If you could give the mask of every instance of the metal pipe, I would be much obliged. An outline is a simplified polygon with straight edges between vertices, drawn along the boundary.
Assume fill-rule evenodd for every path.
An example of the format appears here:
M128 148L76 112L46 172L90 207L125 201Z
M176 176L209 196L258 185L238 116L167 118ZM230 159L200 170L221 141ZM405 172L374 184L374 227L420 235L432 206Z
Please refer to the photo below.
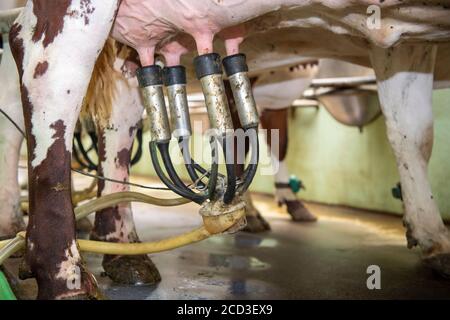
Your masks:
M329 87L356 86L372 84L376 84L376 77L373 75L366 76L343 77L329 78L325 78L313 79L310 86L315 88L318 87Z

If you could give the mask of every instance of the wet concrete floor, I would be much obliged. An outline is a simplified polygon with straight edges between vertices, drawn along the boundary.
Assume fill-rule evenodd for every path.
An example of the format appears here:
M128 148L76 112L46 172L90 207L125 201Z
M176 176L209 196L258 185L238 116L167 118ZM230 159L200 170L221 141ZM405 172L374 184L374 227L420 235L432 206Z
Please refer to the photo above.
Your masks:
M421 264L418 250L407 250L401 218L382 214L352 209L314 204L305 205L320 218L316 223L295 223L278 207L270 196L255 194L254 198L256 206L268 220L272 228L270 232L255 234L240 232L233 235L223 235L168 252L150 255L162 275L162 281L156 286L125 286L115 285L107 278L102 276L101 255L85 254L89 268L96 276L102 290L111 299L413 299L450 298L450 281L439 278ZM158 207L135 203L133 207L138 232L142 240L155 240L187 231L201 224L197 205L191 204L163 209ZM371 264L381 267L381 290L369 290L366 285L367 269ZM32 298L35 291L33 280L22 282L26 297ZM166 192L155 192L160 196L173 197ZM138 178L138 182L150 182ZM18 263L10 260L9 265Z

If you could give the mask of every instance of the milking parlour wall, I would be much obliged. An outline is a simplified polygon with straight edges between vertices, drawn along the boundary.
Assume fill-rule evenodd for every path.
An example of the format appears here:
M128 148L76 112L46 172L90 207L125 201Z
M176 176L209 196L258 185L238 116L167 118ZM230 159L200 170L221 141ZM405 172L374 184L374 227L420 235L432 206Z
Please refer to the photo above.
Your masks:
M289 118L289 144L286 158L290 173L297 175L304 183L307 188L299 193L301 199L335 205L342 205L392 213L402 215L402 203L391 196L391 190L399 180L398 172L393 153L386 136L386 131L383 116L361 129L346 126L339 123L323 108L296 108ZM448 145L450 133L446 128L450 122L450 116L447 111L450 103L450 89L440 89L433 92L433 112L435 116L435 141L429 171L432 188L443 218L450 222L450 191L447 187L447 183L450 179L450 169L445 161L450 153ZM262 175L260 170L268 167L270 160L265 143L260 143L260 167L249 190L270 194L274 193L274 185L267 182L267 175ZM156 176L155 172L145 165L145 161L150 161L148 155L144 153L142 161L132 168L132 173ZM202 134L194 132L192 140L198 150L206 148ZM340 185L349 187L337 189L328 181L339 181ZM144 134L144 143L150 139L148 135ZM183 174L181 178L188 178ZM181 169L181 165L175 166Z

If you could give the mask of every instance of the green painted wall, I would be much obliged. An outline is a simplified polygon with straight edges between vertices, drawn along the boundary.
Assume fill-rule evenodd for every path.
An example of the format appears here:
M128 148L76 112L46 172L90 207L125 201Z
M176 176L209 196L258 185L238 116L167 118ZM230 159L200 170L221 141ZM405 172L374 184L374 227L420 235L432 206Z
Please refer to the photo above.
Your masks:
M384 122L382 117L365 127L361 133L358 128L344 126L333 119L324 108L296 109L295 116L290 119L290 146L287 160L291 173L296 174L305 184L308 189L300 192L302 199L331 204L336 204L395 213L401 213L401 202L391 197L391 189L399 180L394 157L386 137ZM435 142L429 170L433 191L444 218L450 220L450 167L447 160L450 153L450 90L437 90L434 94L433 110L435 115ZM269 193L273 191L273 178L258 173L252 185L252 190ZM142 174L153 174L148 153L145 153L145 157L132 171ZM268 159L265 144L262 144L262 161L267 168ZM198 136L195 142L200 143Z

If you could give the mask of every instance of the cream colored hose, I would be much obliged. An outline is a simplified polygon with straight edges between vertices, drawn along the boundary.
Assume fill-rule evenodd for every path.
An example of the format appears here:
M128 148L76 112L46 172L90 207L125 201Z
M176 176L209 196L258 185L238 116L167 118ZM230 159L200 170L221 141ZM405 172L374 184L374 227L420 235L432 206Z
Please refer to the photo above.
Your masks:
M245 211L243 207L233 212L215 216L204 216L203 221L204 225L192 231L184 233L180 235L157 241L138 243L117 243L97 241L78 239L79 249L83 251L105 254L122 255L137 255L153 253L169 250L200 241L213 235L226 231L244 217ZM162 206L174 206L191 202L184 198L161 199L135 192L121 192L107 195L106 195L75 208L76 221L82 218L93 212L110 207L122 202L142 202ZM0 241L0 264L13 253L25 246L25 232L21 232L13 239Z

